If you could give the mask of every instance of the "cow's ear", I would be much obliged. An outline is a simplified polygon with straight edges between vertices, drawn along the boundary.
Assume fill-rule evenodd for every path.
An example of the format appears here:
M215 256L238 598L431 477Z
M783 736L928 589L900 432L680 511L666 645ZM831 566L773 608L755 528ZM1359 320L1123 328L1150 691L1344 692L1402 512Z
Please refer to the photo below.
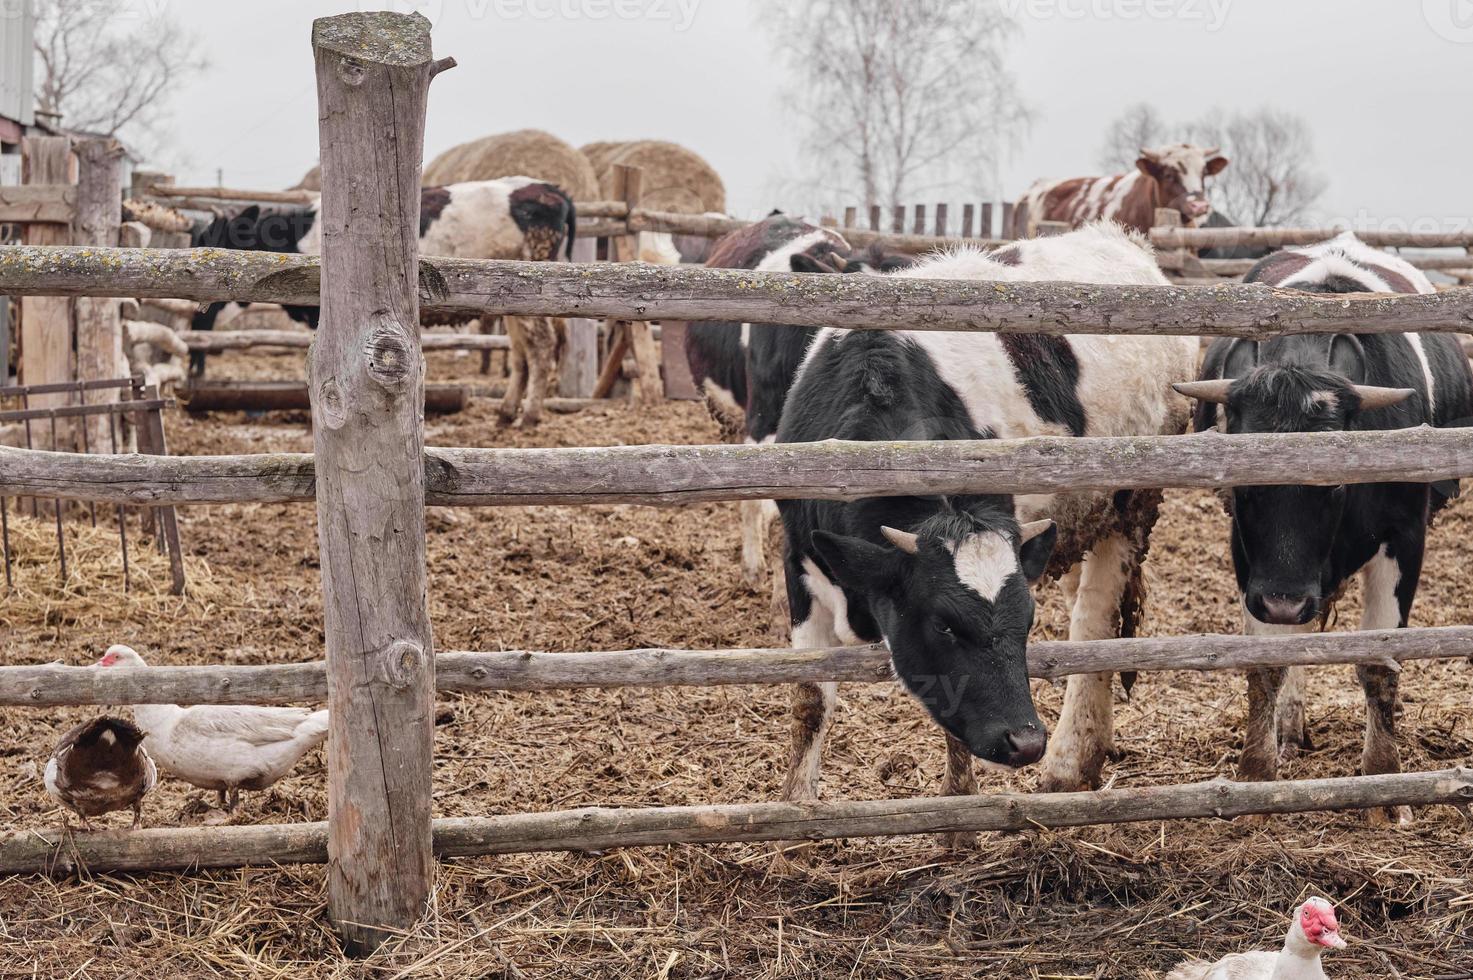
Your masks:
M1366 379L1366 356L1362 342L1355 335L1337 334L1331 339L1328 354L1328 365L1330 369L1357 385Z
M1230 159L1219 155L1214 155L1207 160L1204 166L1204 176L1212 176L1217 174L1224 170L1229 164Z
M1154 179L1159 179L1164 174L1164 169L1159 159L1152 150L1142 149L1136 164L1138 169L1145 175Z
M254 223L260 219L260 209L259 205L250 205L239 213L235 219L238 221Z
M900 581L905 561L910 559L900 548L880 546L859 538L838 535L817 529L812 535L812 545L828 570L841 586L866 596L890 595L894 592Z
M1057 538L1057 528L1052 519L1021 525L1022 542L1019 551L1020 568L1026 580L1030 583L1036 583L1043 575L1054 550Z

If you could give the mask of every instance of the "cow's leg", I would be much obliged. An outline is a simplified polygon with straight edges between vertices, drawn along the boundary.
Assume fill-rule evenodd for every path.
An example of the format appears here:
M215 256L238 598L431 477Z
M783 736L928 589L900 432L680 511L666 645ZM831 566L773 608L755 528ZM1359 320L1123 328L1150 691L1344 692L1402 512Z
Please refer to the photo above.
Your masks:
M1098 787L1106 756L1113 752L1112 672L1069 676L1059 726L1049 742L1040 785L1045 792L1065 792ZM1071 610L1069 637L1074 641L1113 638L1119 633L1121 601L1137 558L1125 535L1114 533L1101 540L1085 557L1080 567Z
M1243 750L1239 763L1238 778L1243 781L1271 781L1276 779L1283 746L1287 738L1304 739L1304 668L1267 668L1248 671L1248 715ZM1250 614L1244 605L1244 631L1246 635L1281 635L1313 632L1317 627L1316 622L1294 627L1261 623Z
M830 724L837 697L837 683L799 684L793 690L791 740L788 771L783 788L783 799L791 801L816 800L823 742ZM791 627L791 645L795 650L832 647L840 644L833 611L808 592L804 570L790 559L785 564L790 606L795 619L803 617Z
M510 371L504 396L498 411L502 424L508 424L515 420L521 403L527 374L528 340L525 319L514 316L505 316L503 320L510 343L507 360Z
M763 512L764 500L744 500L739 502L739 519L741 531L741 577L744 584L755 590L760 586L766 569L765 541L767 524Z
M1384 546L1362 570L1364 608L1361 624L1363 630L1403 629L1408 625L1410 609L1419 577L1422 558L1422 541L1398 546L1396 558L1391 558ZM1356 673L1366 695L1366 722L1361 770L1366 775L1398 773L1401 768L1395 733L1395 716L1398 704L1399 673L1390 667L1359 665ZM1371 822L1409 824L1414 816L1409 806L1368 810L1367 817Z
M556 353L557 340L551 320L546 317L536 317L527 322L526 360L528 377L525 409L522 413L522 425L534 426L540 422L544 400L548 390L550 380L554 375L553 363Z

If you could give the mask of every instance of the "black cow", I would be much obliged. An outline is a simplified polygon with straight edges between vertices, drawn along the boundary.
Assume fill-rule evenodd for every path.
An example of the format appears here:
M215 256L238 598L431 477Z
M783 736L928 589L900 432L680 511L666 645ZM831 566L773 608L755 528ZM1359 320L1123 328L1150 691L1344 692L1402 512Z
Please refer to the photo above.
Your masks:
M1113 740L1110 674L1071 676L1058 731L1050 742L1031 702L1024 652L1034 606L1028 583L1044 574L1059 576L1071 609L1071 640L1133 635L1143 595L1140 572L1160 498L1159 491L1013 498L994 495L779 502L786 540L785 569L795 648L885 641L897 675L948 735L946 793L970 792L972 755L999 766L1024 766L1046 755L1042 786L1063 791L1096 785ZM1188 403L1171 392L1172 373L1195 365L1195 338L1018 335L915 330L886 332L822 330L811 340L782 410L776 441L1015 438L1028 436L1175 434L1187 425ZM1073 280L1152 286L1166 283L1148 248L1113 225L1100 223L1060 237L1022 241L992 254L966 248L925 259L895 277L985 281ZM835 684L809 685L795 692L792 754L784 794L792 800L816 795L821 745L835 701Z
M292 254L300 253L299 244L313 227L317 216L316 209L295 209L262 214L260 206L252 205L232 216L219 216L196 227L191 236L191 246ZM228 307L239 309L242 305L228 302L215 302L194 313L191 324L191 330L209 331L215 328L219 314ZM302 323L315 330L319 319L320 307L287 305L282 308L292 320ZM194 378L205 374L205 352L197 350L191 352L189 373Z
M1324 487L1298 486L1242 487L1230 494L1232 557L1245 612L1246 633L1308 632L1320 626L1351 576L1361 573L1365 596L1361 630L1406 627L1419 578L1429 520L1459 489L1454 481L1436 485L1396 483ZM1176 387L1199 402L1194 421L1199 431L1219 427L1231 433L1386 430L1413 427L1463 425L1473 412L1473 373L1458 341L1449 334L1294 335L1263 342L1219 339L1208 351L1198 382ZM1429 293L1435 290L1423 274L1399 258L1368 247L1350 235L1309 248L1279 252L1261 261L1245 281L1320 293ZM1248 728L1239 774L1245 781L1276 778L1281 745L1305 744L1301 678L1282 669L1250 671ZM1360 666L1357 672L1368 702L1362 770L1366 775L1400 771L1393 725L1397 699L1397 672L1383 666ZM1410 811L1403 808L1380 818L1410 819Z

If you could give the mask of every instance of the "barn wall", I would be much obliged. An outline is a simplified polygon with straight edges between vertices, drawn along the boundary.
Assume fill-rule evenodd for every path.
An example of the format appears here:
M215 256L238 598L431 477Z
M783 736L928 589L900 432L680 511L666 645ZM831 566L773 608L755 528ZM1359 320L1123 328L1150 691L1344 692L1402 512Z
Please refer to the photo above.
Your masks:
M0 116L29 127L34 122L33 65L34 12L29 2L3 4L5 8L0 19Z

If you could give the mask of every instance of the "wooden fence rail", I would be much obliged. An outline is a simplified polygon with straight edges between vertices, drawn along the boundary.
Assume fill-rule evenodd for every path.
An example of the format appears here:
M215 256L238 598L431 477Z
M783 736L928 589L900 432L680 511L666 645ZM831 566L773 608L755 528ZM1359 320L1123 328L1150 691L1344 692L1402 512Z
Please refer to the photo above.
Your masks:
M435 658L436 688L441 691L534 691L590 688L700 686L837 682L882 683L892 679L889 653L880 645L824 649L642 650L554 653L519 651L438 653ZM1361 664L1394 665L1412 661L1473 656L1473 626L1262 637L1224 635L1073 641L1041 641L1028 645L1029 676L1056 679L1078 673L1174 670L1207 671L1268 667ZM0 706L117 705L147 703L214 704L286 704L324 700L327 692L325 663L319 662L262 666L158 666L134 669L48 665L0 667Z
M177 336L193 351L216 353L231 350L263 348L310 349L315 334L303 331L251 329L218 331L178 331ZM510 339L505 335L423 333L421 337L422 350L505 350L510 348Z
M1263 339L1286 333L1336 332L1473 331L1473 291L1395 297L1360 294L1327 297L1243 285L1146 287L1063 283L1008 283L747 272L696 267L520 262L427 258L420 261L420 296L422 309L473 314L498 313L639 320L718 320L869 329L965 330L1055 334L1085 333L1235 336ZM0 246L0 292L28 295L174 297L211 301L228 299L310 305L319 302L319 262L317 257L208 249L189 250Z
M1264 783L1237 783L1221 779L1180 785L1033 795L1014 793L869 801L780 802L639 808L591 807L562 811L434 820L433 852L441 858L549 851L598 852L620 847L700 843L787 841L985 831L1010 831L1193 818L1230 819L1249 815L1347 810L1399 805L1465 805L1473 800L1473 769ZM53 873L85 868L92 872L170 870L265 865L324 863L328 860L326 823L149 829L123 834L69 835L57 830L12 832L0 838L0 874Z
M1150 240L1154 246L1164 249L1230 247L1236 246L1278 248L1318 244L1342 234L1346 229L1258 227L1197 228L1158 228L1151 229ZM1373 230L1355 231L1357 238L1367 245L1375 247L1407 247L1422 248L1473 247L1473 229L1446 232L1377 231Z
M878 496L972 493L1044 493L1149 488L1217 488L1238 485L1434 482L1473 475L1473 429L1418 428L1392 431L1097 438L1042 437L1016 440L881 443L831 441L807 444L612 447L552 449L426 449L425 458L426 499L431 506L491 506L614 504L675 505L717 500L776 499L850 500ZM101 502L182 504L304 502L314 499L314 456L292 453L183 457L78 455L0 446L0 494Z

